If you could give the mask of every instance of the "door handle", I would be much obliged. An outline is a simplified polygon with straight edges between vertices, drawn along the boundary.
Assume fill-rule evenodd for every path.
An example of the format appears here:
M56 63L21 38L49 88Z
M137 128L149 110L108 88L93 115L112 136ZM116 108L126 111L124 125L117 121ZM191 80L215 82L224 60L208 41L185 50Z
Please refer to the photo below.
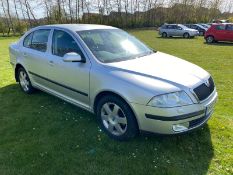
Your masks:
M26 58L27 54L26 52L25 52L23 52L23 56L25 56Z
M51 66L55 65L54 64L54 63L51 59L49 62L50 67Z

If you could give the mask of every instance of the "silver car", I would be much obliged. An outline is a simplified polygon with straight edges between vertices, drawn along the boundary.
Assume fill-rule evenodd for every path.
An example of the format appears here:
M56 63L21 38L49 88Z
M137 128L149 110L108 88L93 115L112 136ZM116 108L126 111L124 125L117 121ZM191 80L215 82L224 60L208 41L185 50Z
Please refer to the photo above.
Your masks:
M163 134L176 134L192 130L201 126L208 120L213 112L214 107L217 97L216 89L212 78L208 72L193 64L183 60L167 54L152 50L134 37L123 31L114 27L100 25L78 24L66 24L62 25L52 25L36 27L28 32L16 43L10 45L10 61L14 69L16 81L19 82L21 88L25 93L30 94L36 89L44 91L82 108L95 114L102 129L111 137L118 140L127 140L137 135L140 131L144 131Z
M199 35L199 32L197 30L193 29L191 29L183 25L179 24L165 24L159 28L159 33L161 36L165 38L165 37L180 36L186 38L194 37Z

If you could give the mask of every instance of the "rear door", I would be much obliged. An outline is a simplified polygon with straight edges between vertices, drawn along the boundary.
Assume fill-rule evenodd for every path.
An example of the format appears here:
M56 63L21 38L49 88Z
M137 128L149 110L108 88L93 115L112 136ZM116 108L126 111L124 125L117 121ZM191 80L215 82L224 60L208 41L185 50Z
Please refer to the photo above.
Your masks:
M174 30L174 25L167 25L167 29L166 29L168 36L172 36L175 35Z
M228 24L226 27L226 37L225 35L226 41L233 41L233 24Z
M49 29L39 29L27 35L24 40L22 48L21 47L23 62L25 67L33 81L33 83L43 84L44 83L43 79L40 78L40 76L47 77L48 69L47 61L46 59L48 55L47 48L48 50L48 40L51 30Z

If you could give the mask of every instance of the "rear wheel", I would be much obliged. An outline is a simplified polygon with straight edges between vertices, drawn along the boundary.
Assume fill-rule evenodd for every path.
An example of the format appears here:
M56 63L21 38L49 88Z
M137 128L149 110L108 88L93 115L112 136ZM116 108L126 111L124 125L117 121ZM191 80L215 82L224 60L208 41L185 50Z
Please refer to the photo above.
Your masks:
M134 115L128 104L120 98L116 96L108 95L109 96L105 96L101 99L100 100L97 105L97 112L96 110L98 120L102 129L104 130L107 135L114 139L123 141L124 140L128 140L136 136L138 132L138 129L136 120Z
M34 92L35 89L32 87L31 82L27 73L24 68L20 67L22 68L19 68L17 74L19 82L19 84L21 88L25 93L30 94L33 92Z
M183 36L185 38L190 38L190 34L188 33L184 33Z
M163 32L162 35L163 38L166 38L167 37L167 33L165 32Z
M215 41L213 36L209 36L207 37L206 38L206 42L209 43L214 43Z

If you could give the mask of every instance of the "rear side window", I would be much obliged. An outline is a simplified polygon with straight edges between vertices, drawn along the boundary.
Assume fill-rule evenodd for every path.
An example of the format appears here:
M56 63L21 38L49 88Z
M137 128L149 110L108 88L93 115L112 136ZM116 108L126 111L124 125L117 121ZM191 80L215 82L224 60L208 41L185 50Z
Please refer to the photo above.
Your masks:
M23 44L24 47L30 48L31 44L31 41L33 33L28 34L24 39Z
M50 31L49 29L41 29L39 30L38 30L34 32L33 31L33 35L30 48L43 52L44 52L48 49L47 48L48 39Z
M216 28L216 30L225 30L225 26L223 25L217 25Z
M226 30L228 30L233 31L233 25L227 25Z
M83 58L84 58L83 54L81 50L74 39L66 32L59 30L54 30L53 34L52 43L52 54L62 57L67 53L73 52L77 53Z
M174 29L176 27L173 25L169 25L168 24L167 29Z

